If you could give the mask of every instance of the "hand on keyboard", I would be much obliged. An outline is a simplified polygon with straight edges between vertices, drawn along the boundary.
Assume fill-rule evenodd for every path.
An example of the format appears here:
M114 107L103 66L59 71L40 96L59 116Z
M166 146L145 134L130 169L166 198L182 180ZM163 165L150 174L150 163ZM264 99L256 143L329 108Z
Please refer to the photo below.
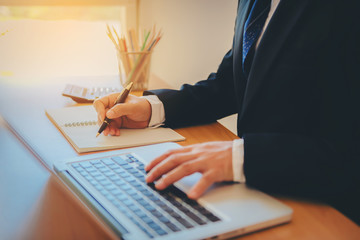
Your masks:
M222 142L211 142L200 144L192 145L182 148L172 150L153 160L150 164L146 166L145 170L149 172L146 179L147 183L160 179L155 185L158 190L162 190L184 177L192 174L196 172L199 172L203 174L202 178L199 181L190 191L188 195L189 198L196 199L202 195L213 183L224 181L233 181L232 156L232 141L224 141Z

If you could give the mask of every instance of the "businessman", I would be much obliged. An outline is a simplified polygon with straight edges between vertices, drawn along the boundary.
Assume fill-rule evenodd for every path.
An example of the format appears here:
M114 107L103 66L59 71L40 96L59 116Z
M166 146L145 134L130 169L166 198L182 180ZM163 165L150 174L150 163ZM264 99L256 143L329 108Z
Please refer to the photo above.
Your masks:
M360 155L360 22L356 1L288 0L239 0L232 48L224 57L216 73L210 74L208 78L193 85L183 85L180 90L161 89L145 92L143 97L129 96L125 103L113 106L114 94L97 100L94 104L101 122L106 116L116 120L104 131L105 135L121 135L120 128L140 128L164 124L173 128L209 123L234 113L238 113L238 135L240 139L230 142L212 142L194 145L171 151L153 160L146 168L148 182L156 181L156 188L163 189L182 178L195 172L202 172L202 177L189 193L189 198L198 198L213 182L230 181L244 183L269 193L322 201L332 205L358 223L360 215L359 169Z

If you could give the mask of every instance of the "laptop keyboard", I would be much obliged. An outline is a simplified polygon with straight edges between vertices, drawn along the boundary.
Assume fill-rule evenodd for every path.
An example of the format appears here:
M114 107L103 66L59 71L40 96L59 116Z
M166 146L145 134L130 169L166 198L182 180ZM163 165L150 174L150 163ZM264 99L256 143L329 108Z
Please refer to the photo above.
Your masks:
M186 194L174 186L169 187L163 191L157 191L153 184L146 184L145 179L146 173L144 169L144 164L137 159L134 154L126 154L102 159L98 159L72 163L71 166L79 173L118 209L124 214L145 233L150 237L166 235L171 232L177 232L195 227L197 225L204 225L213 222L221 221L218 217L202 206L197 201L187 198Z

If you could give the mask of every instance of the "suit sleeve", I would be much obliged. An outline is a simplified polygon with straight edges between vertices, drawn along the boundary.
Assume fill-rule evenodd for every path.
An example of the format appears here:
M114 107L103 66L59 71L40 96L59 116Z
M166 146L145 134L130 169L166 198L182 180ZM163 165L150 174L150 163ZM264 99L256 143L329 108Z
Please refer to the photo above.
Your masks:
M176 90L164 89L148 91L144 92L145 95L155 94L164 103L165 117L165 124L170 127L174 128L209 123L226 116L235 113L237 110L233 78L233 60L232 62L233 54L231 49L224 57L216 73L211 73L208 78L193 85L184 84L180 90Z

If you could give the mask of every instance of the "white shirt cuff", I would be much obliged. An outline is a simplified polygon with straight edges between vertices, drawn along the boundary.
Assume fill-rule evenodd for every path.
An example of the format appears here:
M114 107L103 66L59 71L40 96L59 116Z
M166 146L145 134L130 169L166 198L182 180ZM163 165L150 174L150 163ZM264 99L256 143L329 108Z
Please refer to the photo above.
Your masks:
M242 139L237 139L233 141L232 154L233 175L233 180L234 182L245 183L246 181L244 173L244 140Z
M160 126L164 124L165 120L165 112L163 104L160 100L156 95L146 95L148 96L143 96L140 98L144 98L150 103L152 111L151 118L148 127L155 128Z

